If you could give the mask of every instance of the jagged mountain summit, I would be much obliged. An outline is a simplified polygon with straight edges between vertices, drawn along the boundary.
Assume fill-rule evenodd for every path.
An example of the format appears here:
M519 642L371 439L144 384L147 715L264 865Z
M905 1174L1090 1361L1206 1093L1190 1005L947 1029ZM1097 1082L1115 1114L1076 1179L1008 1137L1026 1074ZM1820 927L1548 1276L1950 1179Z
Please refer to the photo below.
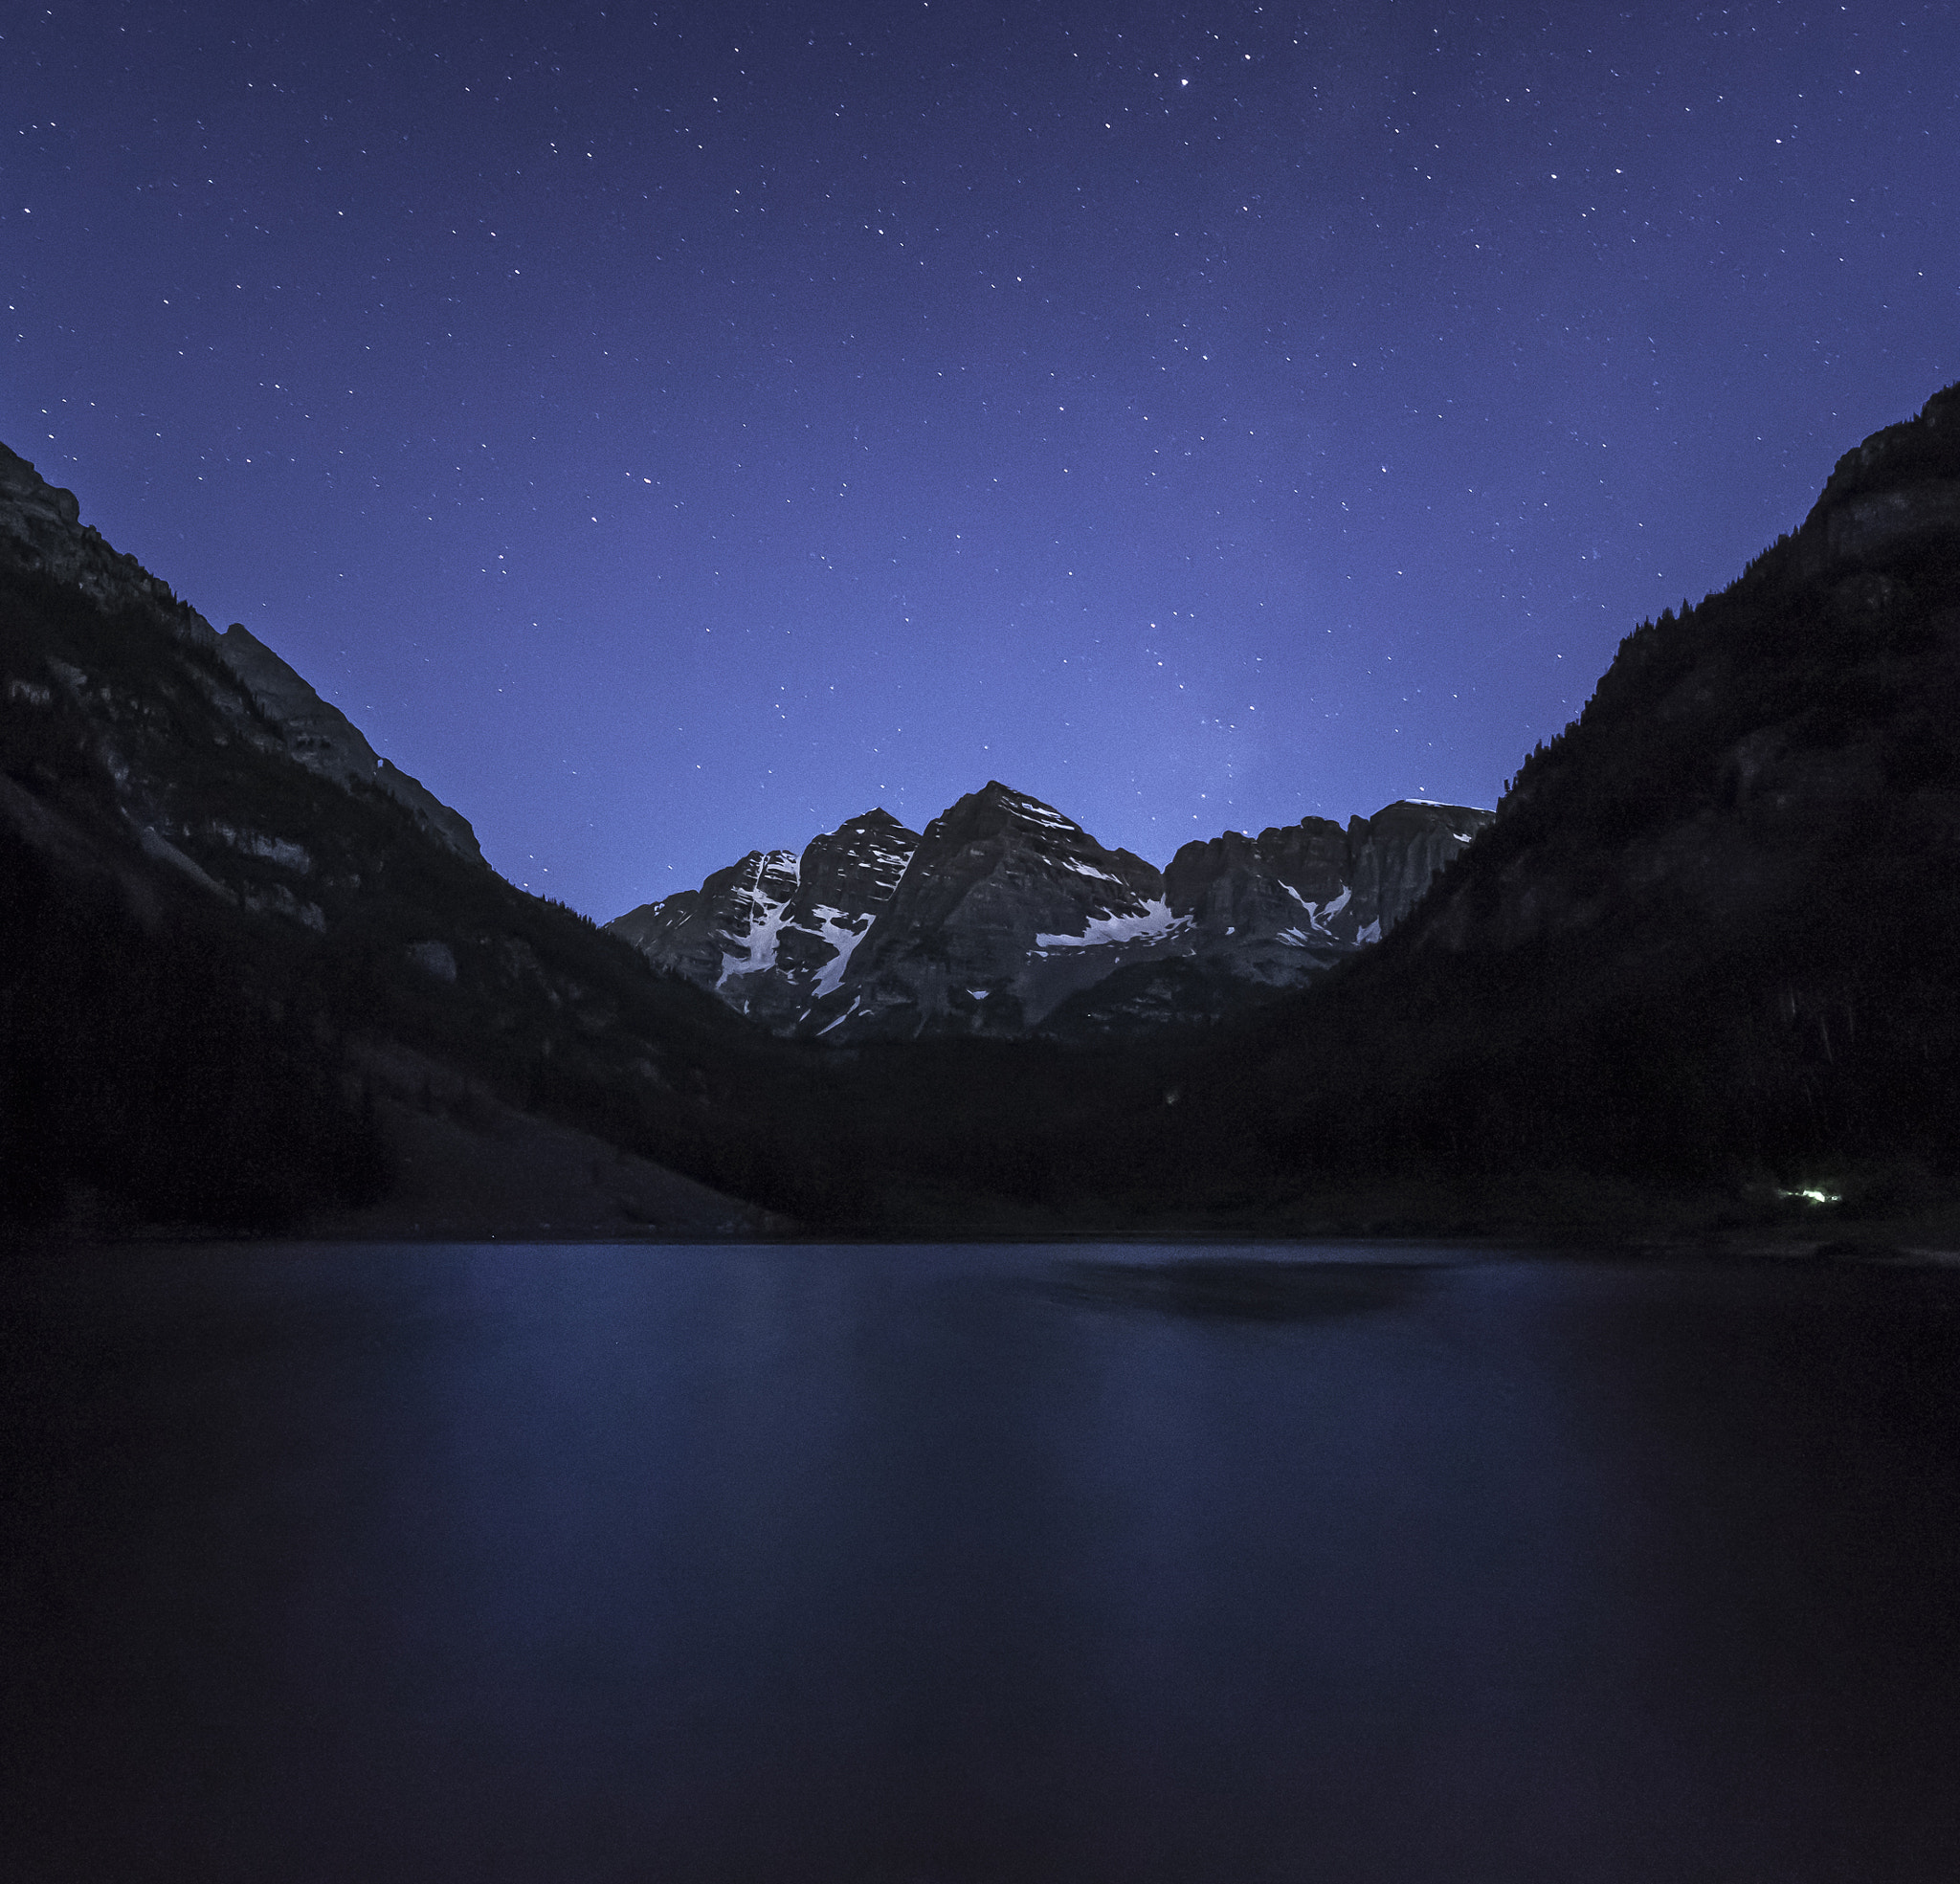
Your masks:
M825 1004L803 1020L805 1028L839 1037L941 1031L1023 1033L1063 996L1168 937L1177 924L1164 899L1162 876L1152 866L1125 850L1106 850L1073 821L1040 802L993 782L965 796L928 825L891 899Z
M695 982L773 1031L842 1041L928 1033L1080 1034L1208 1015L1311 979L1386 934L1414 907L1434 876L1467 846L1492 814L1480 809L1403 800L1345 828L1325 818L1185 845L1164 872L1128 851L1108 849L1055 808L993 780L913 833L880 809L816 838L801 854L756 851L692 889L641 907L609 924L657 964Z
M800 856L787 851L754 852L709 876L699 891L685 890L634 911L608 925L655 962L717 993L737 1010L780 1031L792 1031L797 1021L836 989L857 948L887 905L922 838L881 809L875 809L813 840Z

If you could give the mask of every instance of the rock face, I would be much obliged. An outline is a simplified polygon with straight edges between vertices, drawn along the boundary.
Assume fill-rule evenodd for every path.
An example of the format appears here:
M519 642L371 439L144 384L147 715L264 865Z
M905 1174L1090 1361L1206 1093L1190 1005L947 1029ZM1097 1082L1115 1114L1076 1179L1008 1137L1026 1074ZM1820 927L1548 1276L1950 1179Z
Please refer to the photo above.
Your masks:
M1882 429L1841 456L1795 540L1797 572L1812 581L1833 569L1881 564L1960 534L1960 486L1954 431L1960 424L1960 398L1952 387L1931 397L1916 418Z
M950 1031L1009 1034L1026 1032L1062 998L1167 940L1182 926L1166 902L1162 875L1127 851L1107 851L1074 822L1040 802L991 781L981 791L965 796L929 825L890 901L823 1008L802 1023L813 1031L845 1037Z
M240 624L234 623L215 643L217 654L246 686L263 714L281 729L288 751L310 770L346 786L359 782L376 787L409 810L431 834L459 855L480 860L480 852L471 824L414 779L376 754L359 730L335 707L323 699L301 676Z
M1056 809L995 781L958 801L918 836L877 810L813 841L804 853L754 853L702 884L631 913L610 925L658 964L707 988L773 1031L845 1041L935 1033L1077 1035L1215 1015L1252 997L1304 982L1390 931L1414 906L1436 873L1470 842L1490 812L1406 800L1346 827L1321 819L1184 846L1166 872L1126 851L1108 849Z
M114 550L93 526L81 524L74 493L46 484L32 464L0 444L0 558L12 566L75 587L107 613L134 607L166 625L178 641L218 656L236 677L257 710L256 715L234 713L242 738L271 736L306 769L345 786L370 785L402 805L432 836L461 856L481 860L471 825L412 777L378 756L353 724L240 623L220 636L206 619L128 555ZM12 676L29 688L40 683L33 676ZM66 686L86 686L86 676L78 675Z
M1300 978L1288 966L1299 949L1326 956L1377 942L1414 907L1436 874L1465 848L1493 814L1485 809L1404 799L1344 828L1329 820L1308 818L1294 826L1267 828L1256 840L1236 831L1181 848L1165 875L1172 913L1190 916L1201 941L1195 953L1228 954L1245 963L1239 972L1290 983ZM1278 967L1277 975L1262 975L1256 964Z
M888 904L921 837L878 808L813 840L800 856L787 851L754 852L707 878L699 891L686 890L632 911L607 926L638 947L655 964L715 992L740 1011L781 1031L793 1031L798 1021L835 989L858 946Z
M33 464L0 444L0 556L15 567L35 571L76 588L105 610L134 604L149 609L180 639L209 649L216 647L217 635L201 614L176 598L168 586L144 569L134 557L114 550L93 526L80 524L78 500L71 490L47 484Z

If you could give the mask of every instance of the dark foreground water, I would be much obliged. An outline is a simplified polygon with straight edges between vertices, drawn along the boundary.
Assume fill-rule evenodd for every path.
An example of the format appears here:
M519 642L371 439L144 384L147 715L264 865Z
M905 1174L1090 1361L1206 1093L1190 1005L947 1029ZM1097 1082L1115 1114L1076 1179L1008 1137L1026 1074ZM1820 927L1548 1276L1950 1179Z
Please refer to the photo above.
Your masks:
M1960 1877L1960 1274L1500 1260L1426 1251L1366 1265L1129 1250L317 1248L89 1252L0 1265L0 1873L11 1880L566 1880L1121 1881L1913 1881Z

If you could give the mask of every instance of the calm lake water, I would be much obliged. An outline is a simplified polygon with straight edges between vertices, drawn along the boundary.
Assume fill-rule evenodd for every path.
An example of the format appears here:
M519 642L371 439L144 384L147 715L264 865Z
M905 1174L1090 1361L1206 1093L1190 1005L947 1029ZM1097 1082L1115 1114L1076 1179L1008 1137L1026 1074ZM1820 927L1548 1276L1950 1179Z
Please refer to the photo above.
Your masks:
M1668 1880L1942 1880L1960 1875L1960 1283L1954 1272L1498 1258L1464 1252L312 1247L71 1252L0 1266L0 1873L16 1881L865 1880L865 1884Z

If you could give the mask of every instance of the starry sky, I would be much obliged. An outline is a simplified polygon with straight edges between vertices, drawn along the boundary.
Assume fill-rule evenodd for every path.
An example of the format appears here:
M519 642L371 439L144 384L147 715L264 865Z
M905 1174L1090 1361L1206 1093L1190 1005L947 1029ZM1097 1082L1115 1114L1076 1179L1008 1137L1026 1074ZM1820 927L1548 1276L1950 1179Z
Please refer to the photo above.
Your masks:
M489 858L511 878L605 920L763 846L792 846L878 803L916 826L995 776L1161 864L1186 840L1421 796L1491 805L1523 754L1575 716L1625 632L1724 583L1806 511L1838 454L1960 374L1960 13L1946 0L1847 5L1131 4L460 4L77 2L0 15L0 435L218 626L241 619L476 827Z

